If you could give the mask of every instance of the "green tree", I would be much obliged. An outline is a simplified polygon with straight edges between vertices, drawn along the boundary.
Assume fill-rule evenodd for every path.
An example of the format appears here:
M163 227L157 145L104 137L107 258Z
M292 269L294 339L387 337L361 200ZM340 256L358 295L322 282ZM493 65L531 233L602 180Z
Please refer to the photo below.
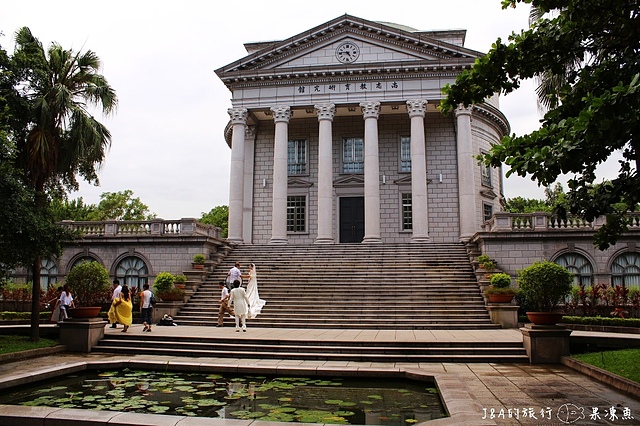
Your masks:
M566 81L547 95L551 106L542 119L540 129L522 136L506 136L485 155L480 157L486 164L499 168L504 162L509 168L506 175L530 176L542 186L554 184L560 175L569 174L567 198L570 212L590 221L605 215L608 222L596 234L594 242L600 249L607 249L628 228L625 213L613 207L621 202L633 210L640 200L640 179L637 172L640 161L640 95L640 32L639 3L635 0L502 0L503 8L516 7L518 3L530 4L545 14L551 11L556 12L539 19L528 30L512 34L507 45L498 38L487 55L477 60L472 69L463 71L454 84L444 87L445 98L441 104L442 112L448 112L461 104L466 106L480 102L498 92L509 93L519 87L522 80L547 73L566 76ZM615 152L622 152L617 178L605 184L594 186L597 167Z
M101 201L87 216L87 220L99 221L106 220L150 220L157 216L149 212L148 206L141 202L140 198L133 198L133 190L126 190L118 192L105 192L100 195Z
M15 167L17 151L13 137L16 125L20 129L19 123L24 123L24 117L18 117L27 110L14 107L20 104L18 92L13 89L17 81L11 66L11 62L4 49L0 48L0 278L4 278L9 271L20 266L29 266L37 255L55 256L61 253L63 242L73 240L73 234L51 222L50 212L42 209L34 209L35 194L25 183L23 172Z
M100 73L101 64L98 56L93 51L76 52L62 48L59 44L53 42L46 51L39 40L33 36L28 27L22 27L16 34L12 68L19 80L13 89L20 92L20 106L26 106L28 120L22 129L16 129L14 136L18 153L18 164L25 172L25 176L35 195L35 206L39 209L48 209L47 191L78 190L77 175L92 183L98 183L97 168L104 160L106 151L111 144L111 134L105 126L96 120L89 108L95 107L107 114L114 112L117 105L116 93ZM39 340L39 318L40 270L41 256L37 256L33 263L33 300L31 320L31 340Z
M228 224L229 208L225 204L220 206L216 206L207 213L203 213L199 221L203 223L213 225L221 228L221 237L226 238L228 234Z
M56 222L59 222L63 220L82 221L87 221L89 217L96 208L96 206L92 204L85 204L83 198L81 197L71 200L61 197L55 197L51 202L51 206L54 216Z

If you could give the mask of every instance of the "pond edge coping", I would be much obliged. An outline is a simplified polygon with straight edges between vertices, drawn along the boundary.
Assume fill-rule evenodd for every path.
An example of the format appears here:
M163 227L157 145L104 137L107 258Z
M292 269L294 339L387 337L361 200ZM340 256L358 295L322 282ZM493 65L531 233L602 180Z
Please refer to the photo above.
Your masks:
M449 417L414 424L417 426L450 426L463 424L473 426L496 425L492 420L481 420L482 407L471 394L462 380L454 373L438 373L428 374L417 368L336 367L273 366L239 365L220 363L203 363L169 360L162 362L147 360L125 359L110 360L102 359L62 363L25 374L17 373L0 378L0 389L5 389L63 375L91 370L127 368L136 369L163 369L167 371L232 373L241 374L296 374L310 376L377 377L433 381L440 394L444 409ZM113 426L136 425L183 426L209 425L216 426L259 426L271 423L258 420L244 420L121 412L49 407L31 407L16 405L0 405L0 424L27 426L33 425L44 426L63 424L67 426L97 424Z

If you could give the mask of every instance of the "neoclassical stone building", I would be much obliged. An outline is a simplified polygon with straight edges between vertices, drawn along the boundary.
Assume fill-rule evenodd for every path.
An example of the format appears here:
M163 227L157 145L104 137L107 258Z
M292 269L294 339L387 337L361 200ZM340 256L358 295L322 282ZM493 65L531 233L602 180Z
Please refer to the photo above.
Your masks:
M498 108L497 97L471 108L462 108L446 116L438 110L444 84L451 83L482 54L464 47L466 30L424 31L344 15L282 41L245 44L248 55L215 71L232 93L230 119L224 135L232 151L229 209L229 241L239 244L313 244L432 242L453 242L469 240L500 207L502 199L502 171L483 167L474 158L510 131L508 122Z

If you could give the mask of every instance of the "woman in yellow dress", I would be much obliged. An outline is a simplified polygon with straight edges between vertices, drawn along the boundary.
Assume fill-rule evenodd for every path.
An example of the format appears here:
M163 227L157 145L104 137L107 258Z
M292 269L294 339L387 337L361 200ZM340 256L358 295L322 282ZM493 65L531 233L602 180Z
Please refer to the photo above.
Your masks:
M128 286L124 285L118 298L113 301L108 313L108 317L111 324L119 323L124 325L122 332L126 332L132 323L132 302L130 292Z

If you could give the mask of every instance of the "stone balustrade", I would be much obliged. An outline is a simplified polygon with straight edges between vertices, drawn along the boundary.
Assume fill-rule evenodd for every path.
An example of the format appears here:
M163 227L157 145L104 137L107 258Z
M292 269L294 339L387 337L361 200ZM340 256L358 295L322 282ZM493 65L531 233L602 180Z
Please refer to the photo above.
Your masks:
M565 230L594 231L598 229L606 222L606 218L601 217L592 222L573 216L562 219L547 212L519 213L497 212L490 220L485 223L484 228L484 232L507 232L530 231L540 232L554 230ZM629 231L640 230L640 213L632 212L627 215Z
M100 221L63 221L62 225L75 231L77 231L83 236L119 237L120 236L166 236L175 235L184 237L187 236L203 236L215 238L220 238L221 233L221 229L212 225L204 224L199 222L193 218L183 218L178 220L171 220L157 219L137 221L118 221L114 220Z

